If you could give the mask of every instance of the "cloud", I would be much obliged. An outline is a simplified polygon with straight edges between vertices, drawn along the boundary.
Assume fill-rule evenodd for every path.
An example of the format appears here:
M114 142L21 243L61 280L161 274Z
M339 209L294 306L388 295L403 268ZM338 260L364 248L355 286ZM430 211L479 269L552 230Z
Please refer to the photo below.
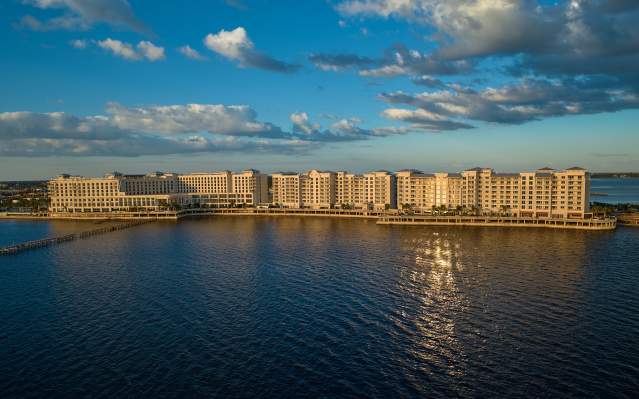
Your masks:
M290 114L290 118L293 123L293 133L297 139L315 142L342 142L364 140L376 137L382 137L410 133L409 129L394 127L383 127L371 129L360 128L358 125L362 122L356 117L336 119L332 114L329 119L335 119L329 128L323 129L320 124L311 122L307 113L303 112Z
M338 12L348 16L360 15L367 16L375 15L387 18L388 17L393 14L397 14L407 16L415 11L417 1L409 0L357 0L353 1L345 1L337 5Z
M583 0L563 1L555 4L533 0L350 0L337 3L336 9L342 16L396 18L424 27L430 34L429 38L437 45L432 57L439 60L468 60L480 57L515 57L517 62L511 71L519 74L532 73L540 75L561 75L604 74L629 76L629 80L634 84L638 81L639 57L639 4L632 0Z
M293 123L293 132L301 132L304 134L311 134L316 131L320 129L321 126L318 124L313 124L309 123L309 118L306 112L302 112L298 113L294 113L290 115L290 118Z
M369 77L391 77L409 74L409 71L404 67L400 65L387 65L379 68L377 68L362 70L358 73L362 76Z
M471 125L461 122L451 120L441 115L436 114L423 109L412 110L391 108L383 111L382 116L392 120L407 122L411 122L411 128L418 130L437 131L448 131L460 129L469 129L474 127Z
M312 54L308 59L317 67L326 71L341 71L349 69L356 69L360 75L366 77L392 77L406 75L410 76L421 75L456 75L467 74L473 71L475 63L471 60L443 60L413 49L409 49L402 45L396 45L386 51L385 56L378 58L370 58L352 54Z
M36 157L65 156L92 156L129 157L203 153L262 153L295 154L304 153L309 150L307 143L297 142L250 141L231 138L214 139L195 136L184 138L166 138L151 136L129 135L123 134L119 139L106 141L102 140L68 139L21 139L6 141L0 144L0 155L5 156Z
M249 9L249 8L243 1L239 0L225 0L225 3L229 6L236 9L241 11L245 11Z
M145 59L149 61L153 62L165 59L165 51L163 47L159 47L148 41L140 41L135 48L132 44L109 38L101 41L96 41L95 44L99 47L106 50L119 57L126 59L126 60L137 61Z
M178 51L186 57L191 59L193 60L202 61L207 60L207 58L199 53L198 51L192 48L188 45L178 47Z
M337 71L349 68L364 68L376 64L377 61L370 58L360 56L353 54L313 54L309 56L309 60L318 68L329 71Z
M543 47L561 27L559 20L554 16L557 8L553 6L542 6L533 0L350 0L339 3L336 8L343 16L375 16L385 18L393 17L415 23L432 27L437 31L434 36L442 45L441 54L448 58L457 59L475 56L509 52L518 52L526 49L533 50Z
M231 60L238 61L241 67L250 67L284 73L291 73L296 71L302 66L295 64L291 64L278 60L256 50L253 43L248 36L246 30L242 27L238 27L231 31L221 30L215 34L208 34L203 41L207 48Z
M205 132L212 134L235 136L270 138L290 138L290 136L279 128L269 123L257 121L257 114L251 107L244 105L196 104L141 107L128 108L116 103L109 103L106 109L112 124L117 128L146 133L155 133L172 135Z
M555 116L610 112L638 107L639 86L639 2L631 0L577 0L554 2L535 0L347 0L336 3L336 9L344 18L351 17L355 22L367 18L398 19L423 30L433 49L427 54L396 47L388 51L386 55L366 65L322 64L326 70L355 69L363 76L373 77L411 75L414 83L439 91L408 95L402 92L381 94L381 98L392 103L405 103L446 117L500 123L521 123ZM485 87L477 91L436 80L435 76L468 74L487 72L498 77L502 86L494 89L489 82L481 82Z
M393 108L384 111L383 116L395 120L402 120L408 122L419 123L423 120L451 121L470 120L504 124L519 124L551 117L609 112L639 108L639 94L619 87L606 79L581 79L550 80L527 79L497 88L488 87L479 91L457 85L449 85L447 90L409 94L403 92L383 93L379 97L387 103L410 105L418 110L397 109ZM470 127L470 125L450 125L454 128ZM452 130L443 125L442 130Z
M23 0L23 3L43 10L56 9L62 10L64 14L42 21L28 15L22 18L21 25L40 31L61 29L76 30L85 30L98 23L105 23L118 28L126 28L136 32L148 34L149 30L141 21L136 18L127 0Z
M233 108L218 105L202 106L197 105L127 109L116 104L109 104L108 115L80 117L59 112L55 113L11 112L0 113L0 155L7 156L133 156L228 151L253 152L272 152L283 153L307 151L308 143L293 139L271 140L265 138L268 134L259 134L260 127L268 133L268 125L253 121L254 114L242 109L239 116L234 114ZM203 107L219 108L211 115L202 116ZM247 132L256 138L235 136ZM230 131L236 126L240 131ZM132 120L136 115L140 120Z
M413 78L412 81L414 84L431 88L442 88L446 87L446 84L440 80L427 75L424 75Z
M111 52L115 55L128 60L138 60L142 58L136 51L133 46L127 43L109 38L106 39L98 42L97 41L97 45L102 48Z
M156 61L165 59L164 48L162 47L156 46L152 43L148 41L140 41L137 46L139 53L145 58L151 61Z
M88 45L88 44L87 40L81 39L77 39L75 40L71 40L69 43L71 46L77 49L85 49Z
M0 156L136 156L228 151L247 153L263 152L280 153L304 153L322 143L363 140L395 134L406 134L409 130L404 128L384 127L377 129L365 129L358 126L360 122L357 118L337 120L327 129L310 122L307 113L301 112L292 114L293 130L286 131L270 123L258 121L256 111L245 105L195 104L137 107L128 107L115 103L108 103L105 115L77 116L61 112L44 113L26 112L0 112Z

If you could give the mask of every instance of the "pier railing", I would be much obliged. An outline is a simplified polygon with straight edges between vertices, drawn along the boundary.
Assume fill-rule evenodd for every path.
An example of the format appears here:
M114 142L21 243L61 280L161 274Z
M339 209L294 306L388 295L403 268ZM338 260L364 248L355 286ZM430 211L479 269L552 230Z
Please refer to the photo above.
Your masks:
M326 209L315 209L305 208L301 209L289 208L202 208L198 209L193 209L183 210L178 213L178 217L200 216L219 215L251 215L274 216L325 216L342 217L365 218L376 219L384 215L390 214L386 211L362 210Z
M14 254L20 252L32 249L54 245L73 240L80 239L124 229L150 222L147 220L135 220L127 222L95 229L60 236L34 240L0 248L0 255Z
M377 219L377 224L398 225L450 225L473 226L502 226L525 227L539 227L573 229L600 230L612 230L616 228L616 218L612 217L601 219L578 219L544 218L506 217L484 216L401 216L383 216Z
M629 226L639 227L639 213L623 213L618 215L617 216L618 222L620 225Z
M366 210L291 208L193 208L174 211L153 210L129 212L91 213L62 213L50 214L47 219L112 220L136 221L143 220L164 220L177 221L183 218L196 217L223 216L307 216L369 219L375 220L380 224L433 225L513 226L603 230L615 229L618 220L614 217L573 219L569 218L544 218L501 216L473 216L451 215L404 214L397 210Z

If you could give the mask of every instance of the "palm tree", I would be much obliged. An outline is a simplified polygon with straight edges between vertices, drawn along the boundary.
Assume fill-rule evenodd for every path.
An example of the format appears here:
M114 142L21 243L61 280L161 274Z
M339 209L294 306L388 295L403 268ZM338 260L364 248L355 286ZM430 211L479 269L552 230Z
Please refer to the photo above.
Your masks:
M510 207L507 205L503 205L501 206L500 207L500 216L507 216L510 210Z

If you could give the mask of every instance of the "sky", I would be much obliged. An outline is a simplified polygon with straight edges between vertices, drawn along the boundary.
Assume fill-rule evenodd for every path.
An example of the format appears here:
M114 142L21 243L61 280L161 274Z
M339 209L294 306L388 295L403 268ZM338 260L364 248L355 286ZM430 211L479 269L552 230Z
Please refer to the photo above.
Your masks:
M476 166L491 167L499 171L522 171L548 166L560 169L578 165L594 171L639 171L639 2L635 0L294 0L162 0L2 0L0 8L0 180L44 179L63 173L98 176L110 171L140 173L157 170L180 172L257 168L265 172L317 169L361 171L415 168L426 172L455 171Z

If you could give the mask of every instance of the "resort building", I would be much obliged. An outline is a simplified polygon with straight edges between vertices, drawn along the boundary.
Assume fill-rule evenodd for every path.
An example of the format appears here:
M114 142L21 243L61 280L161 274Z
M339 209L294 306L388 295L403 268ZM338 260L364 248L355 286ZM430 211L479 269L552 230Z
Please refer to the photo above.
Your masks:
M62 175L48 182L48 192L50 200L49 211L53 213L104 212L113 212L147 210L155 211L188 206L209 207L254 206L268 201L267 176L253 169L238 173L228 172L196 173L180 175L171 173L156 172L144 175L125 175L117 173L109 174L102 178L88 178L76 176Z
M364 173L364 198L369 208L376 210L392 209L396 209L396 184L395 175L387 171L375 171L375 172Z
M462 182L462 178L461 174L444 173L426 174L420 171L414 170L403 170L396 173L397 185L397 207L401 209L410 209L422 212L436 210L458 209L462 203L461 192Z
M336 196L335 205L337 208L352 209L361 209L366 208L364 176L342 171L336 172Z
M532 172L498 173L489 168L475 168L456 173L442 173L426 174L416 170L403 170L396 173L385 171L370 172L359 175L342 171L338 172L311 170L305 173L276 173L272 175L272 199L269 199L268 177L256 170L179 174L155 172L144 175L109 174L102 178L91 178L63 175L48 182L51 213L108 212L179 209L183 207L206 208L250 207L270 203L280 207L322 209L337 208L375 210L396 209L421 213L450 212L477 215L503 215L540 218L583 218L589 211L590 174L582 168L573 167L562 171L544 168Z
M148 181L139 175L127 176L115 173L107 175L103 178L87 178L76 176L62 175L48 182L49 212L54 214L61 213L99 213L144 210L155 210L166 209L170 204L182 206L186 205L190 202L187 197L179 194L165 194L170 189L175 191L176 183L174 175L168 175L163 179L156 176L149 176Z
M288 172L281 172L272 174L272 201L274 205L289 208L302 208L302 175L298 173Z
M316 209L325 209L332 208L335 203L335 187L336 181L334 172L326 171L311 170L303 175L301 178L301 187L302 207Z
M525 217L547 217L582 218L589 210L590 174L582 168L575 167L560 171L548 168L543 168L533 172L509 173L496 173L490 168L476 168L468 170L462 172L462 206L486 214L497 213Z
M473 168L457 174L441 173L427 174L414 170L404 170L397 172L397 201L399 209L410 209L420 212L429 212L433 210L455 210L473 214L498 214L527 217L582 217L588 211L590 176L588 172L580 168L571 168L560 172L546 167L533 172L511 173L497 173L491 168Z
M287 172L276 173L272 175L272 187L273 197L272 201L275 205L288 208L301 208L324 209L332 208L335 204L336 198L336 173L327 171L311 170L303 174Z

